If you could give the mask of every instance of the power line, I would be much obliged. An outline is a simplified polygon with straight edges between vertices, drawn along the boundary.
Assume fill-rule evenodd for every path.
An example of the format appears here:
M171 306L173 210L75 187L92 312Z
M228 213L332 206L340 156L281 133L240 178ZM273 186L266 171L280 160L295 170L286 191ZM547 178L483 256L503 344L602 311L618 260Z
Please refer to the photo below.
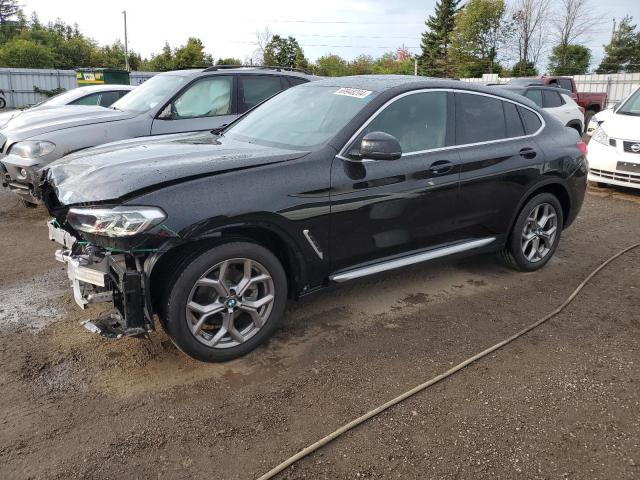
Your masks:
M360 48L364 49L371 48L394 49L402 47L408 49L418 49L422 47L416 46L407 46L403 45L387 46L356 45L341 45L319 44L308 44L304 43L306 44L301 44L302 47L320 47L343 48ZM257 42L253 41L227 40L227 42L232 43L250 44L257 45Z
M368 25L424 25L424 22L379 22L357 21L326 21L304 20L275 20L277 19L267 20L262 19L258 20L243 20L247 22L270 23L293 23L316 24L345 24Z

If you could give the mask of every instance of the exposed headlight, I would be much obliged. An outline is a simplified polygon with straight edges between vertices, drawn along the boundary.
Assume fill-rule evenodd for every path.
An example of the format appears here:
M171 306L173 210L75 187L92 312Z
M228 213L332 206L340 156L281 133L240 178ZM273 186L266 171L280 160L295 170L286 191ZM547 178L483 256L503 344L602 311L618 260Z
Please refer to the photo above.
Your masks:
M592 141L595 141L605 145L609 146L609 137L605 132L602 127L598 127L595 131L592 136Z
M160 209L155 207L133 206L126 207L106 208L71 208L67 215L67 221L74 229L88 233L113 237L120 237L136 235L145 231L160 223L166 218L166 214Z
M23 141L15 144L10 148L9 153L22 157L32 159L44 156L52 152L55 148L55 144L47 141Z

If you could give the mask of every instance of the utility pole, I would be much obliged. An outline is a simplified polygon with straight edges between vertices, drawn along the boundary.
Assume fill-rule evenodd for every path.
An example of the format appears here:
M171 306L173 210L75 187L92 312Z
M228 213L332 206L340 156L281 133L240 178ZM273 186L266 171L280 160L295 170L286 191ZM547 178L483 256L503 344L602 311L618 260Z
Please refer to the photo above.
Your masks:
M611 41L613 41L615 37L616 27L616 20L617 19L613 18L613 26L612 30Z
M128 49L127 28L127 23L126 10L123 10L122 13L124 17L124 43L125 63L125 67L126 71L130 70L129 64L128 53Z

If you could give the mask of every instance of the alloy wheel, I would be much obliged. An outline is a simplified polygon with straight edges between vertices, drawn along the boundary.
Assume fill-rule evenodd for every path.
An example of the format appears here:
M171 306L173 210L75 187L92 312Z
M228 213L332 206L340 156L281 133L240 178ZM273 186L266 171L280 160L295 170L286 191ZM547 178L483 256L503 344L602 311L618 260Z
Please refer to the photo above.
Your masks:
M218 349L229 348L242 344L258 333L264 326L270 317L275 297L275 289L273 280L267 269L256 261L246 258L234 258L220 262L204 273L195 283L190 292L186 307L186 321L191 332L197 340L208 347Z
M558 224L558 217L555 207L548 203L541 203L533 208L528 217L523 229L521 237L521 247L524 257L530 262L535 263L544 259L549 253L553 247L557 232Z

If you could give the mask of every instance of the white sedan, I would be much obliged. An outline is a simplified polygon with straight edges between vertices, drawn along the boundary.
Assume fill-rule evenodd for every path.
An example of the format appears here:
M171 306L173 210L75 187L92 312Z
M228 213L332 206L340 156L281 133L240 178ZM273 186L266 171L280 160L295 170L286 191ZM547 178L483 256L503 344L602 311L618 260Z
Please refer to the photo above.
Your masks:
M601 185L616 185L640 189L640 90L637 90L617 108L608 113L605 120L593 132L588 151L589 173L588 179Z

